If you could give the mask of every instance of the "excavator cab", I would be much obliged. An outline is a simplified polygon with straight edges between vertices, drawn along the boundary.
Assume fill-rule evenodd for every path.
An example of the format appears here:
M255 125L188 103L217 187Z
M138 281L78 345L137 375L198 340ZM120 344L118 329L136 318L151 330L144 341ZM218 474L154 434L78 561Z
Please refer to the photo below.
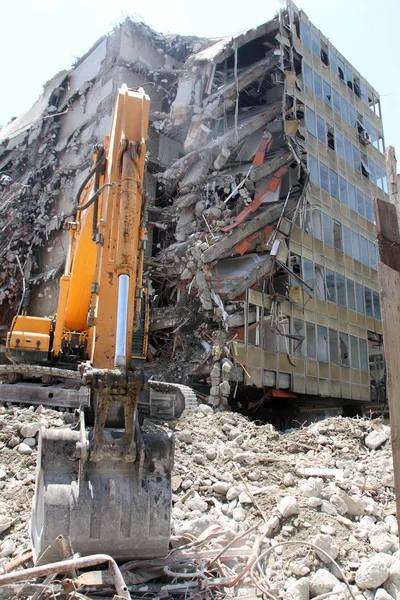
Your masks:
M182 412L183 393L164 393L163 384L153 384L153 394L145 394L149 386L143 367L146 348L141 329L143 310L143 262L146 236L143 186L150 99L143 90L131 91L124 84L117 92L110 137L96 153L94 166L76 207L77 219L70 225L71 245L64 274L61 279L59 300L54 333L53 354L59 356L67 330L85 334L88 359L79 366L83 384L90 388L94 423L85 423L85 413L80 409L79 424L72 429L42 430L40 434L36 483L31 520L31 536L35 559L38 563L59 560L56 538L60 535L70 538L73 550L83 555L105 552L120 560L163 556L167 553L170 533L171 490L174 442L172 433L146 433L141 430L138 416L141 402L149 414L171 412L176 396L180 397L178 413ZM123 416L122 422L111 424L110 415L120 412Z

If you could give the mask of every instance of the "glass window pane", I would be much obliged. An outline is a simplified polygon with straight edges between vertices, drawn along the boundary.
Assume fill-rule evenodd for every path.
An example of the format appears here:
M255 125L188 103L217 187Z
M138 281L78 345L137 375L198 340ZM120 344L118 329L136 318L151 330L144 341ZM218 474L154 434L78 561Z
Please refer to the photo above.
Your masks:
M324 98L323 98L326 104L328 104L328 106L332 106L332 95L331 86L324 80L323 82Z
M358 261L360 261L361 256L360 255L360 251L359 236L357 233L352 230L352 240L353 258Z
M359 283L356 282L356 303L357 311L360 313L365 314L364 305L364 299L363 286Z
M303 75L304 83L312 92L313 88L313 74L312 70L308 64L303 61Z
M351 183L348 183L348 189L349 205L352 210L356 211L357 207L356 201L355 188Z
M314 270L313 263L309 259L303 258L303 270L302 277L305 282L311 289L312 291L314 288Z
M346 160L345 153L344 142L344 138L342 134L338 131L336 129L335 133L336 141L336 151L339 156L345 160Z
M369 265L369 259L368 244L367 239L362 236L360 236L360 244L361 262L366 265Z
M365 216L364 197L363 193L358 189L356 189L357 207L357 211L361 216Z
M372 296L372 292L369 288L365 287L364 288L365 305L366 311L366 315L373 318L373 313Z
M359 339L360 362L360 368L363 370L367 371L369 370L368 363L368 355L367 344L367 340L363 339Z
M329 49L329 56L330 66L331 70L334 75L337 75L337 61L335 52L330 48Z
M377 320L381 320L380 300L378 292L374 291L372 292L373 296L373 300L374 318Z
M348 256L352 256L351 232L351 230L346 226L342 226L343 242L344 247L344 251Z
M370 197L368 195L364 194L365 212L366 219L372 223L376 222L375 221L374 217L374 213L372 201Z
M322 232L321 215L321 211L318 209L313 208L312 211L312 228L313 234L315 238L322 241Z
M348 205L347 183L347 182L343 177L339 176L340 199L344 204Z
M335 277L335 273L329 269L325 269L326 279L326 283L327 297L328 301L335 303L337 303L336 294Z
M304 329L304 321L297 318L292 318L292 335L296 336L296 339L292 339L292 353L296 356L304 356L305 352L305 345L303 342L305 336Z
M310 174L310 178L313 183L319 187L319 174L318 163L317 159L310 154L308 154L308 165Z
M342 117L348 124L349 122L349 116L348 112L349 110L347 101L341 96L341 109Z
M353 160L352 145L350 141L346 138L344 139L345 143L345 154L347 163L348 163L351 165L353 165Z
M338 304L343 307L347 308L346 295L345 278L344 276L337 273L336 274L336 280L337 292Z
M360 369L359 362L358 338L352 335L350 335L350 340L351 362L351 367L355 369Z
M341 223L333 219L333 235L334 247L338 250L343 251L342 238L342 227Z
M338 336L338 332L334 330L330 329L329 330L329 348L330 362L331 362L335 364L339 364L339 353Z
M307 47L311 48L311 41L310 28L308 24L301 20L300 27L300 34L301 40Z
M327 142L325 127L325 123L324 119L317 114L317 132L319 141L326 145Z
M317 327L317 332L318 352L317 354L319 362L320 361L328 362L328 351L327 328L319 325Z
M315 55L319 58L320 58L320 40L318 35L312 30L311 31L311 38L312 50Z
M350 125L355 128L357 128L357 122L356 111L354 107L350 104L349 105L349 117Z
M339 199L338 177L337 173L330 169L329 168L330 187L330 191L331 195L338 199Z
M349 367L350 365L349 345L348 334L341 332L339 332L340 355L340 362L342 366Z
M338 74L340 79L344 81L344 65L342 60L338 57L337 58Z
M307 357L310 358L316 359L316 341L315 324L313 323L306 322L306 341L307 353Z
M352 88L353 84L353 75L352 71L347 64L346 66L345 64L345 80L348 87Z
M333 99L333 108L335 112L339 115L341 115L341 109L340 96L338 92L334 89L332 89Z
M329 245L333 247L333 223L332 218L325 213L322 213L323 230L324 236L324 242Z
M361 162L359 149L353 145L352 150L353 148L353 165L356 170L361 171Z
M377 267L377 246L372 242L368 242L369 254L369 265L372 269L376 269Z
M351 279L346 279L347 295L348 307L349 309L354 311L356 310L355 289L354 281L350 280Z
M320 76L315 72L313 73L314 77L314 90L316 95L321 99L323 99L322 88L322 80Z
M326 298L325 287L325 278L324 267L317 265L315 265L315 282L314 287L315 295L323 300L327 299Z
M328 168L324 163L320 162L320 185L322 189L329 193L330 192L329 183L329 177Z
M306 117L307 129L310 133L316 137L316 120L314 111L312 110L307 106L306 107Z

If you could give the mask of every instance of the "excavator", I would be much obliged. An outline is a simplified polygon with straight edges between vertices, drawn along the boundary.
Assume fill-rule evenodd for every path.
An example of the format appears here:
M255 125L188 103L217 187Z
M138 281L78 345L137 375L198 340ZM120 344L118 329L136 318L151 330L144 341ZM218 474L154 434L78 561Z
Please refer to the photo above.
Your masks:
M74 552L84 555L105 552L117 560L160 557L167 554L170 534L171 486L174 446L173 434L159 427L152 432L145 432L140 423L144 415L165 420L176 418L195 403L195 393L185 386L149 380L145 370L149 313L143 274L146 233L146 198L144 182L150 99L142 89L130 91L124 83L117 93L113 112L110 136L94 149L93 166L78 192L77 201L67 226L71 235L64 273L60 280L57 314L52 318L29 316L23 311L14 318L7 339L7 354L13 364L7 368L16 381L24 375L39 374L43 383L52 383L54 376L70 377L90 392L89 408L80 407L76 425L71 428L42 429L39 437L37 473L31 520L31 538L36 564L60 559L56 538L61 535L70 540Z

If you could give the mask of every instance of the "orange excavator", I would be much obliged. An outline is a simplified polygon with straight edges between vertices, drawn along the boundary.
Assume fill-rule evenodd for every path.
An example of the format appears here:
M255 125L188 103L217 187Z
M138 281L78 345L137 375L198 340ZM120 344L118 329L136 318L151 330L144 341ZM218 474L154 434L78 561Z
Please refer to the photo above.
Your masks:
M149 322L147 297L143 282L143 268L146 234L146 196L143 190L150 101L142 89L133 92L124 85L117 92L112 119L111 134L95 151L92 169L80 189L77 203L68 226L71 236L64 274L61 278L57 314L53 319L18 314L14 319L7 340L7 354L13 364L7 367L10 381L32 374L41 377L43 382L49 384L58 376L75 380L88 391L90 410L80 407L78 424L73 428L41 430L39 441L37 475L31 522L31 537L36 560L48 562L59 558L56 539L60 534L70 539L74 551L85 555L104 552L119 560L162 556L167 552L170 534L171 474L173 463L173 435L162 430L151 433L142 431L139 414L167 419L179 417L185 408L195 403L195 394L184 386L148 380L144 370Z

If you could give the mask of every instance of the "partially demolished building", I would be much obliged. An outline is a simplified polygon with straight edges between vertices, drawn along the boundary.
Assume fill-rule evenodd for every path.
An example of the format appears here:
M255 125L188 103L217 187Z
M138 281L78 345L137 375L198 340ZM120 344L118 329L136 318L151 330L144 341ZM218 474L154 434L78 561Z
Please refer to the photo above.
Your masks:
M50 315L56 311L58 279L63 270L68 238L63 226L69 217L75 195L90 168L92 147L108 134L115 91L124 82L130 87L143 86L151 97L151 120L146 187L148 199L148 234L146 272L151 302L151 332L148 369L154 377L191 384L215 406L230 402L234 407L282 417L299 415L304 405L357 408L371 399L371 380L377 384L383 358L376 260L373 196L384 198L387 191L379 95L290 1L273 20L237 36L216 40L159 35L143 24L128 20L99 42L69 71L60 73L45 85L44 93L32 109L0 130L0 208L3 224L0 233L1 271L0 281L1 325L5 332L18 307L24 285L30 289L29 314Z

